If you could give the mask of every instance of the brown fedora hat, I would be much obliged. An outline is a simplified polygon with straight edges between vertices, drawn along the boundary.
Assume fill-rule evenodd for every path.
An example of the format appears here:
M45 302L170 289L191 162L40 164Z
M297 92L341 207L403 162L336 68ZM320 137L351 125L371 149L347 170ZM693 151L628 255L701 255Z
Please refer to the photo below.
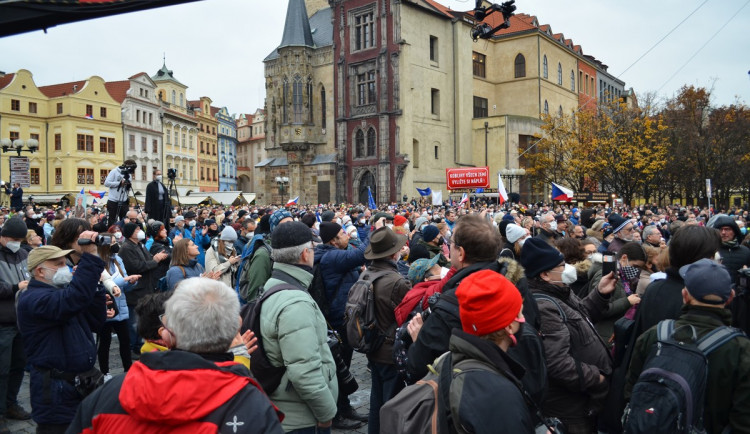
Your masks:
M369 260L373 260L391 256L397 252L406 244L407 240L406 236L396 234L389 227L383 227L373 232L370 236L370 243L365 250L364 257Z

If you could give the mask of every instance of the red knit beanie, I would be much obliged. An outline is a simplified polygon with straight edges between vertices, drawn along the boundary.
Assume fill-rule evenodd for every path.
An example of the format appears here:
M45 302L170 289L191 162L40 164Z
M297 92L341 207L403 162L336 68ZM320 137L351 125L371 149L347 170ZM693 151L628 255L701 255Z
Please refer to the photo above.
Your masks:
M473 335L483 336L505 328L519 316L522 304L522 298L517 288L501 274L490 270L483 270L474 273L465 278L459 285L456 291L463 331Z
M404 217L400 215L396 215L394 218L394 226L403 226L405 222L406 224L407 219Z

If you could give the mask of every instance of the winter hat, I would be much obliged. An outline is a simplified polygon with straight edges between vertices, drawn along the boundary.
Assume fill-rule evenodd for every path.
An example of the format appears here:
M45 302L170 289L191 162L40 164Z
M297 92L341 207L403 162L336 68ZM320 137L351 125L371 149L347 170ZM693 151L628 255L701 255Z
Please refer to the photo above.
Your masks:
M510 222L506 220L502 220L498 225L498 229L501 236L505 237L507 236L506 229L507 231L507 227L510 223Z
M592 226L591 229L598 232L602 230L603 226L605 223L605 221L600 219L595 221Z
M515 220L513 216L508 212L509 213L504 214L502 218L503 221L507 221L510 223L515 222Z
M320 225L319 231L322 242L326 244L333 239L338 235L342 228L339 224L332 222L322 222Z
M139 228L138 224L134 223L128 223L123 226L123 228L122 233L124 238L127 239L131 238L131 237L135 231Z
M415 229L419 229L421 225L422 225L428 222L428 219L425 217L418 217L415 222Z
M279 249L291 247L296 247L312 241L312 231L303 222L288 222L281 225L277 226L273 232L271 238L271 245L272 249Z
M184 221L185 217L181 215L177 215L179 216L176 216L174 222L176 223L174 224Z
M21 218L17 217L14 217L7 220L3 225L1 234L6 237L18 239L24 239L26 236L28 228L25 222Z
M372 220L372 225L376 222L381 218L385 218L386 221L392 221L394 218L392 214L384 212L379 212L374 215L374 216Z
M415 244L417 245L410 246L410 250L408 258L408 261L412 264L419 259L425 258L430 260L430 255L428 250L421 244ZM438 254L434 256L439 256Z
M216 220L214 219L206 219L204 223L206 227L207 227L213 224L216 224Z
M269 220L270 224L270 231L273 232L278 225L284 218L293 217L289 211L283 209L277 211L273 213Z
M156 220L154 220L149 223L147 227L148 229L148 233L147 235L151 237L155 237L159 232L164 225L165 224L160 221Z
M525 270L528 277L536 277L542 272L549 270L558 266L564 262L564 257L559 251L545 241L539 238L528 238L525 242L522 248L521 257L521 263Z
M429 225L424 228L422 232L423 234L423 240L426 242L430 242L434 240L439 234L439 230L436 226L432 225Z
M240 219L248 213L248 211L243 209L244 210L240 210L237 215L237 218Z
M401 215L398 215L394 216L394 226L403 226L405 222L406 224L407 219L403 216Z
M506 230L506 238L510 243L514 243L520 239L526 234L526 230L520 226L513 224L508 224Z
M300 221L307 225L310 228L312 228L317 220L315 215L311 213L306 213L301 219Z
M336 214L332 211L328 210L321 214L321 221L324 222L332 222Z
M614 233L614 229L611 224L607 223L605 223L602 225L603 237L605 238L609 236Z
M225 227L222 231L219 237L220 240L225 241L236 241L238 237L236 231L231 227Z
M517 288L501 274L490 270L482 270L471 274L462 280L457 289L455 294L458 300L460 317L463 330L467 333L477 336L483 336L500 330L511 324L520 315L522 304L522 298Z
M688 293L700 302L715 305L721 305L727 302L731 295L732 287L732 280L725 267L710 259L704 258L690 264L683 266L678 270L680 275L684 280ZM707 295L712 295L720 297L721 301L704 299Z
M196 218L196 213L193 211L189 211L185 213L184 216L185 219L192 219Z
M630 223L630 220L623 217L617 214L611 214L608 219L613 228L613 233L617 233Z
M440 258L440 255L435 255L432 259L426 258L421 258L413 261L409 268L407 277L413 283L411 284L416 284L423 281L426 273L432 268L436 265Z
M270 215L268 214L264 214L260 219L257 225L255 232L256 236L258 234L270 234L271 230L270 229Z

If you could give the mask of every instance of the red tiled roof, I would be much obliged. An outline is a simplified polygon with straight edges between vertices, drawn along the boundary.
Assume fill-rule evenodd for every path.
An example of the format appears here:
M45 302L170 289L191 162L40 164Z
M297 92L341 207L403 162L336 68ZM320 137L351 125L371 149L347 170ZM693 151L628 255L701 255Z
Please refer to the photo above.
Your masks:
M134 79L143 75L146 75L148 78L148 74L144 72L140 72L136 74L130 77L129 76L129 81L130 80Z
M453 17L450 8L447 7L441 4L434 0L424 0L425 2L426 3L434 8L439 12L451 18Z
M16 74L12 73L0 77L0 89L2 89L9 85L10 83L13 79L15 75Z
M54 98L79 92L87 81L83 80L82 81L78 81L39 87L39 89L43 94L49 98Z
M130 88L130 80L122 80L124 81L106 82L105 87L108 92L113 99L120 103L122 103L127 96L127 92Z
M212 106L210 106L211 116L213 117L217 116L216 115L220 110L220 108Z

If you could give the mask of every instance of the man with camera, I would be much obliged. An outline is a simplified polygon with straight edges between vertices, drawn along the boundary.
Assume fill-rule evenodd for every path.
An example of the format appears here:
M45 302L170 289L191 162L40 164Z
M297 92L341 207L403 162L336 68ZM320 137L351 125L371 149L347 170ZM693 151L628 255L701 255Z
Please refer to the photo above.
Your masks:
M132 158L124 161L123 165L117 167L110 172L105 180L104 185L110 189L108 194L107 209L109 217L108 226L111 226L124 217L129 208L128 203L128 192L131 186L130 178L137 168L137 164Z
M25 351L30 369L30 384L32 416L37 425L37 433L64 433L74 416L78 405L89 390L85 386L95 387L102 374L94 368L97 350L92 334L101 328L107 316L105 289L98 283L106 264L97 255L97 232L83 231L72 249L64 250L54 246L42 246L29 253L27 267L32 276L27 288L18 295L17 307L18 325L23 338ZM66 264L66 258L75 249L81 256L74 275Z
M161 170L157 169L153 173L154 177L153 181L148 184L146 189L145 204L145 211L149 219L151 219L163 222L168 229L169 223L171 216L171 206L169 192L167 188L162 182L162 174Z

